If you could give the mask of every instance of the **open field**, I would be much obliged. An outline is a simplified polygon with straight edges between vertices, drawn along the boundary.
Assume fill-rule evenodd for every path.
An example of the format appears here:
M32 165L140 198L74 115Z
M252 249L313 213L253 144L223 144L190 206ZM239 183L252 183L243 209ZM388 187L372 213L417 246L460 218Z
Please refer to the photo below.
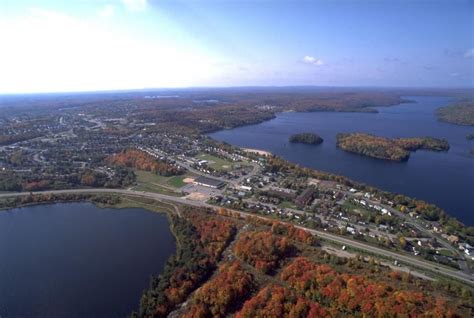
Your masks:
M155 174L151 172L135 170L138 186L133 189L140 191L146 191L153 192L170 195L180 195L178 189L186 185L183 179L194 177L190 174L186 174L178 176L172 176L168 177Z
M203 154L199 154L196 158L201 159L199 160L204 160L208 161L208 165L212 168L218 170L232 170L235 164L235 162L229 161L209 154L201 153Z
M348 201L347 201L341 206L347 210L347 212L358 215L365 216L373 214L373 213L368 210L354 204Z

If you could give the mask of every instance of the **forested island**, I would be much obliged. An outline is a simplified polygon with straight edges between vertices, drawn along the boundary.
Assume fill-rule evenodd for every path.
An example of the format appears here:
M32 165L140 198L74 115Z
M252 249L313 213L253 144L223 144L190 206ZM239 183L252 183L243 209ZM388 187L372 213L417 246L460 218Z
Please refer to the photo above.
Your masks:
M466 137L466 139L470 140L474 140L474 133L470 133L472 134L468 134Z
M341 133L337 135L337 146L346 151L355 153L378 159L397 161L404 161L409 160L410 152L420 149L436 151L449 151L449 145L447 140L429 137L403 138L397 138L393 139L362 133Z
M474 125L474 100L462 102L437 109L436 114L439 120L450 123L460 125L467 125L471 126Z
M320 144L324 141L323 140L319 135L312 133L301 133L297 134L294 134L290 136L289 141L292 143L301 143L305 144L316 145Z

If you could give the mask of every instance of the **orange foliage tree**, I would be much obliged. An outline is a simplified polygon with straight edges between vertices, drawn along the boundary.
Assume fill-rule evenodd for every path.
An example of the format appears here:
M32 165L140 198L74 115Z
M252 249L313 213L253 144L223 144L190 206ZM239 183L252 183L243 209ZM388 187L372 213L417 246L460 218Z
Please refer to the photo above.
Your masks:
M254 318L265 317L269 318L288 317L298 318L323 317L327 316L327 310L316 302L312 302L302 297L296 295L295 293L288 289L280 286L270 286L261 290L256 296L245 302L243 308L237 313L236 318Z
M427 296L420 292L404 290L398 290L383 282L371 281L362 276L352 275L346 273L340 274L328 265L318 265L303 257L299 257L295 260L281 272L280 278L289 284L292 289L307 298L325 305L333 316L337 316L342 313L347 312L364 316L379 317L391 316L416 317L424 314L430 317L438 317L439 307L443 303L443 299L436 299ZM445 308L443 317L454 317L454 310Z
M279 237L269 232L246 232L240 236L234 248L236 255L242 258L243 260L252 265L257 269L264 273L267 273L274 269L279 265L279 261L288 255L293 248L286 237Z
M166 161L160 161L155 158L147 153L136 149L128 149L108 157L106 161L111 164L123 167L127 167L136 169L140 170L149 171L162 175L166 176L177 175L183 173L182 169Z
M231 306L242 301L246 297L253 287L253 276L244 270L239 262L236 261L230 264L225 264L220 267L218 275L206 283L196 292L195 299L195 303L183 317L189 318L210 317L225 317Z

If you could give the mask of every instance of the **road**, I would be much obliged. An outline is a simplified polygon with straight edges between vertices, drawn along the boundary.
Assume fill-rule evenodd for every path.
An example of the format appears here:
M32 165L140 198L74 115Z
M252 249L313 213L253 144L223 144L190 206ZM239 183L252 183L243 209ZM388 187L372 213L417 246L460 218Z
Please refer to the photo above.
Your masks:
M409 255L405 255L393 252L364 243L326 232L307 228L300 226L296 227L307 231L324 239L364 251L393 259L415 267L433 272L459 280L474 286L474 277L466 273L444 267L439 268L437 264L422 260ZM199 207L206 207L214 209L218 207L199 201L192 201L184 198L165 195L163 194L121 189L107 189L99 188L97 189L80 189L58 190L34 192L34 194L56 194L79 193L103 193L118 194L149 198L162 201L166 201ZM0 198L5 197L25 196L31 194L27 192L19 192L15 193L6 193L0 194ZM252 216L264 219L266 217L240 211L233 211L238 213L242 216Z

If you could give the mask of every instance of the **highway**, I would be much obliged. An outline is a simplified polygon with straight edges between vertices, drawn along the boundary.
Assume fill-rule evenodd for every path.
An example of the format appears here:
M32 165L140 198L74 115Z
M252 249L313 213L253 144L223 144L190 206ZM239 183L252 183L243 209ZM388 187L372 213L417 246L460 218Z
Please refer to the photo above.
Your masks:
M474 286L474 277L466 273L444 267L438 267L439 265L408 255L404 255L344 237L318 230L311 229L300 226L295 226L322 238L328 240L357 249L392 259L417 268L427 270L441 275L446 276L462 281ZM205 207L217 209L218 207L199 201L193 201L181 197L177 197L156 193L138 191L121 189L110 189L99 188L95 189L79 189L57 190L35 192L32 194L56 194L79 193L105 193L126 195L154 199L160 201L165 201L199 207ZM15 193L4 193L0 194L0 198L7 197L14 197L30 195L30 192L19 192ZM230 210L238 213L243 216L252 216L264 219L266 217L241 211Z

